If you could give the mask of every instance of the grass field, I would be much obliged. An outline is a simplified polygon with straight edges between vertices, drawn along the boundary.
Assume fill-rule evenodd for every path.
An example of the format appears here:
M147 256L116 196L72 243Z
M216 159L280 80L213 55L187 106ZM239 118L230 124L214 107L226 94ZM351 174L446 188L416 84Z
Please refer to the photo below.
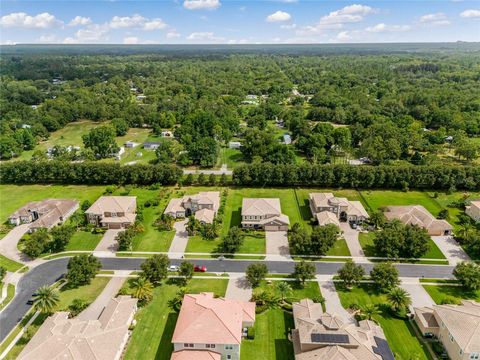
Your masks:
M412 354L416 355L415 359L429 359L426 351L416 336L411 324L404 318L398 318L391 314L385 295L377 292L373 284L363 284L350 290L346 289L340 285L336 284L337 290L343 307L347 308L352 304L357 304L361 306L373 303L378 305L381 312L380 315L375 315L374 319L381 325L391 349L397 360L408 360L412 359Z
M220 151L217 163L217 167L221 167L223 163L224 164L227 164L227 168L229 169L233 169L245 163L242 152L238 149L225 148L221 148Z
M442 304L443 300L448 299L454 299L458 300L465 299L471 299L480 302L480 290L474 291L467 291L460 286L438 285L422 285L425 289L437 304Z
M102 238L103 234L95 234L91 232L85 231L77 231L72 237L66 247L64 251L79 251L77 250L93 251L96 247Z
M23 265L2 255L0 253L0 266L4 267L7 271L12 272L14 272L18 270L23 267Z
M328 256L349 256L351 255L346 242L345 239L337 239L337 240L334 244L328 251L326 254Z
M292 289L291 293L287 297L288 302L295 302L305 298L313 299L318 298L321 294L319 286L317 281L309 281L305 283L304 287L302 287L297 283L293 281L288 282ZM258 287L253 292L258 292L264 290L271 291L278 296L281 296L277 290L276 286L280 281L272 281L270 284L266 281L262 281Z
M289 329L294 328L293 318L292 314L279 309L271 309L257 315L254 327L255 329L255 339L251 340L243 339L241 346L241 360L253 360L260 359L260 354L262 360L290 360L294 358L293 347L292 343L288 339Z
M171 310L168 305L168 301L175 297L179 287L173 284L163 284L154 289L154 298L148 305L138 311L136 316L137 324L134 329L129 343L124 358L135 360L146 359L169 360L173 349L171 341L178 314ZM204 291L214 292L217 296L224 296L228 283L228 279L192 279L187 286L187 293L198 293Z
M7 287L7 295L5 299L0 303L0 310L4 308L13 298L15 295L15 286L12 284L8 284ZM0 283L0 291L1 293L3 287L6 284Z

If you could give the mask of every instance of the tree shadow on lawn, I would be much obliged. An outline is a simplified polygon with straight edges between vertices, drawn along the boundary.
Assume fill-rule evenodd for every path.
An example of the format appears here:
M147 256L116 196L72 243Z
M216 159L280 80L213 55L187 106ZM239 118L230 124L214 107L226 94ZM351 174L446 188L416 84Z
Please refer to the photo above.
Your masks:
M275 354L276 360L288 360L294 358L293 348L293 344L288 338L288 336L294 326L292 314L287 312L283 311L283 315L285 327L284 339L274 339L275 345Z
M156 360L168 360L171 358L171 354L173 350L173 345L171 342L176 323L179 314L171 312L168 316L161 338L155 357Z
M241 210L238 208L234 210L232 210L231 215L230 228L235 226L240 227L241 223Z
M300 214L303 220L311 223L312 225L312 215L309 204L309 200L305 198L302 205L299 201L298 204L298 206Z

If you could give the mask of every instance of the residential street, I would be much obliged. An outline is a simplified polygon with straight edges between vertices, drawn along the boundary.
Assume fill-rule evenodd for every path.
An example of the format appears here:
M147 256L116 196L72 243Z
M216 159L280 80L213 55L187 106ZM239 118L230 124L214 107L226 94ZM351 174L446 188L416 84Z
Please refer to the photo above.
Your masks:
M0 340L1 342L23 317L31 306L26 304L34 291L44 284L52 284L65 272L68 258L63 258L42 263L24 275L19 281L16 296L0 314ZM244 273L247 266L253 263L266 263L270 273L291 273L294 269L295 261L270 261L234 260L201 259L192 261L195 265L205 265L212 272L231 272ZM454 266L397 264L401 277L451 278ZM132 271L140 269L143 258L100 258L105 270L127 270ZM314 262L318 275L334 275L344 263L328 262ZM372 264L361 264L368 273L372 268ZM171 263L177 265L183 260L177 259L172 259Z

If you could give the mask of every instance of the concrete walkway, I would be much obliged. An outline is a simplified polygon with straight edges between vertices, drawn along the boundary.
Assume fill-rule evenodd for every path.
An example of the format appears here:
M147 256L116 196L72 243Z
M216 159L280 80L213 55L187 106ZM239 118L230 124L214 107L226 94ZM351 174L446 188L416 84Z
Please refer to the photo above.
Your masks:
M362 262L367 263L371 262L365 257L365 254L359 242L359 231L355 229L352 229L349 223L344 222L340 223L340 228L343 233L343 237L345 240L352 257L355 258L355 262Z
M246 278L244 273L229 273L229 279L228 286L226 292L225 298L237 300L242 301L250 301L252 294L252 289L249 283Z
M265 259L267 261L290 261L291 259L289 248L288 238L287 231L265 231L266 241L266 253L267 255Z
M316 278L320 287L321 293L325 300L326 311L330 313L338 316L347 323L354 323L355 321L354 317L344 309L341 303L333 281L333 275L316 275Z
M450 265L455 265L461 262L465 261L470 260L470 258L452 236L433 236L431 237L434 242L439 248L448 260Z
M114 256L118 248L118 244L116 240L115 239L119 232L124 231L124 229L108 229L97 246L94 251L94 256L96 252L97 253L101 253L104 256L109 253Z
M19 251L17 247L18 243L24 234L28 231L30 224L22 224L15 227L7 234L0 241L0 253L4 256L11 259L24 264L31 262L31 260L24 254Z
M94 302L89 305L85 310L80 313L77 317L80 320L94 320L98 319L104 309L110 300L115 297L122 286L124 282L127 278L129 271L126 273L120 273L119 276L113 277L111 279L101 293ZM125 276L121 276L122 274Z
M188 233L186 230L186 223L189 221L186 219L182 221L176 222L175 221L174 228L176 231L170 247L168 254L169 258L176 259L183 258L188 241Z
M423 287L418 278L400 278L401 282L400 287L407 291L410 295L412 302L410 306L410 311L413 312L413 307L432 307L435 303L428 293Z

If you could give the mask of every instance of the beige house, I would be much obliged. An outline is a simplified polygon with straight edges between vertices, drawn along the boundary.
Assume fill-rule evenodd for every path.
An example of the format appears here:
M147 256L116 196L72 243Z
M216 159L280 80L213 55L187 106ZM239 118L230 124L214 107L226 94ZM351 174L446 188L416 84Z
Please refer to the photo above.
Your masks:
M399 219L403 224L410 225L416 225L427 230L428 234L434 236L452 235L453 227L445 220L441 219L437 219L421 205L410 205L408 206L387 206L384 213L387 220Z
M44 199L46 200L30 202L12 214L8 220L10 224L15 225L26 223L30 224L29 229L30 232L34 231L40 228L50 228L54 226L62 224L66 220L78 209L79 205L78 201L66 199Z
M281 209L280 200L277 198L243 198L241 214L242 219L241 224L243 228L263 229L267 231L287 231L289 226L289 217L281 213Z
M253 326L255 319L255 302L245 302L221 298L215 298L213 293L202 293L200 294L187 294L184 298L172 339L174 350L171 359L176 360L190 359L199 360L221 359L230 360L239 360L243 329Z
M135 222L136 216L136 196L102 196L85 212L88 222L91 224L109 229L119 229L128 227Z
M444 346L451 360L476 360L480 359L480 303L473 301L464 300L461 305L434 305L433 307L415 308L415 320L423 335L430 334L435 335Z
M381 327L372 321L366 320L360 321L358 326L352 323L346 324L335 315L323 312L321 304L308 299L304 299L299 302L292 304L295 329L291 330L295 356L295 360L394 360L394 356L389 346Z
M353 224L360 224L370 217L360 201L351 201L346 198L335 197L332 193L310 193L309 198L310 208L319 225L334 224L338 226L340 221L346 221Z
M465 213L477 222L480 222L480 200L470 201L470 205L466 206Z
M128 296L119 296L110 300L110 301L97 320L77 320L76 318L68 319L69 312L58 312L47 318L19 355L18 360L48 360L55 359L78 360L92 359L101 360L115 360L120 359L130 333L129 328L137 308L137 300Z
M182 198L172 198L163 213L169 215L175 218L184 218L192 215L203 224L207 223L211 224L213 221L219 208L220 200L220 192L201 192L195 195L187 195Z

